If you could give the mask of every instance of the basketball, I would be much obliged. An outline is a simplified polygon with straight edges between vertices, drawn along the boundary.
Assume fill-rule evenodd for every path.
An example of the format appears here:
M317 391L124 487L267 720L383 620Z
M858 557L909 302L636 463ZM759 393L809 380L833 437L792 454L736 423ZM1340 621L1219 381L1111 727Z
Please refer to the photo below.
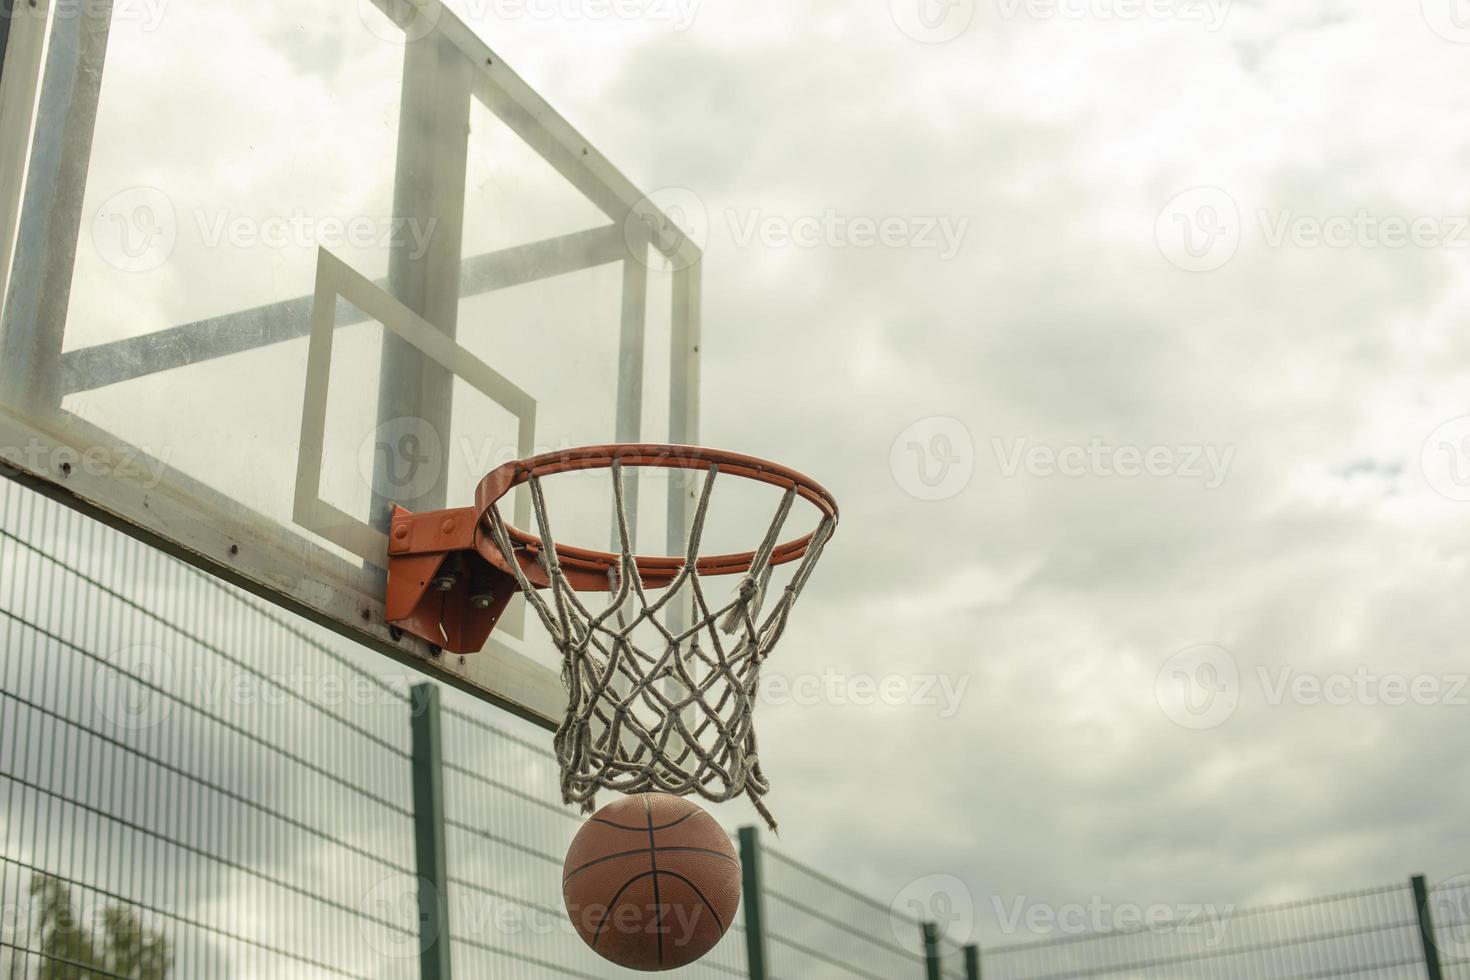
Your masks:
M603 958L622 967L644 971L672 970L693 963L714 948L731 925L740 903L741 871L736 852L724 830L706 811L684 799L652 792L624 797L599 810L580 830L571 844L564 866L564 898L568 914L584 941Z

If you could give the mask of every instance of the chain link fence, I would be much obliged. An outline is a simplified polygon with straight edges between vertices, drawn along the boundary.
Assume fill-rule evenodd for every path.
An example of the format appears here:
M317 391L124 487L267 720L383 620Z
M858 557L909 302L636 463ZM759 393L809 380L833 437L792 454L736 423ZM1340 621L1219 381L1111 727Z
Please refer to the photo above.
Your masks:
M390 980L418 977L424 943L417 900L410 688L423 679L345 641L17 485L0 481L0 980L70 978L355 977ZM1410 883L1231 913L1219 930L1188 929L1180 922L977 949L924 922L931 909L872 898L778 851L749 829L740 836L744 859L763 868L740 920L713 954L680 974L699 980L969 980L1052 980L1056 978L1421 978L1427 970L1418 899ZM559 869L582 816L560 805L556 765L542 732L451 691L441 725L450 951L460 976L524 979L632 977L585 949L562 911ZM1442 978L1470 980L1470 875L1441 882L1423 891ZM762 910L751 934L752 902Z

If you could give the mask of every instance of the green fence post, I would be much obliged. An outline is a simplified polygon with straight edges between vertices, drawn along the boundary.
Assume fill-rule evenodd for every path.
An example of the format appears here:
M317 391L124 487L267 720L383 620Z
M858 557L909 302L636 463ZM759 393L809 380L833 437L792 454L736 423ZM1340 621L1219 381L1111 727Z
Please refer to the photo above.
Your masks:
M981 980L980 953L979 945L974 944L964 946L965 970L966 980Z
M424 980L451 980L451 963L443 781L440 692L434 684L415 685L411 691L412 729L412 771L421 946L421 975Z
M770 960L766 928L766 911L764 901L764 881L760 838L758 829L753 827L741 827L738 834L742 867L744 917L748 962L749 980L767 980Z
M940 934L938 925L931 922L924 922L922 927L926 973L927 980L942 980L942 974L939 947L939 938Z
M1436 940L1430 908L1427 883L1423 875L1412 876L1411 882L1417 914L1427 976L1429 980L1443 980L1443 973L1439 960Z

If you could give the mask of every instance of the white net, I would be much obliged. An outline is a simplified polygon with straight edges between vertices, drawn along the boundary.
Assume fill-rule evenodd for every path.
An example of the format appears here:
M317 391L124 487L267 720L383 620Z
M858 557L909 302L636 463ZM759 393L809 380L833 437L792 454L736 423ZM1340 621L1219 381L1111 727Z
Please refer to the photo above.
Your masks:
M488 512L493 541L563 656L563 680L569 692L568 711L555 739L565 801L591 812L599 790L697 795L718 803L746 794L773 830L776 824L762 799L770 787L761 767L753 718L763 664L782 636L790 613L837 524L836 515L825 513L780 597L767 596L781 533L799 495L793 484L786 491L750 565L729 599L712 607L699 566L699 550L719 466L710 464L691 524L683 566L668 585L648 590L639 574L632 547L622 462L614 460L611 467L620 554L602 604L588 605L600 592L578 592L571 584L558 556L540 479L533 474L528 481L540 542L539 559L550 585L543 591L530 583L516 558L516 546L497 506Z

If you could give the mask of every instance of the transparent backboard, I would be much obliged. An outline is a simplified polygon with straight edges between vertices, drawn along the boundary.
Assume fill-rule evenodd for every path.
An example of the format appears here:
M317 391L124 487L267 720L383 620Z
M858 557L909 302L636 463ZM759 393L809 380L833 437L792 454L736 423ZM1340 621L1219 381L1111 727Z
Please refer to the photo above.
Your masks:
M0 453L9 476L24 480L252 590L529 717L557 722L564 705L556 657L538 626L513 609L481 654L444 657L383 621L387 517L394 503L416 511L471 504L477 480L501 463L547 450L619 441L697 443L700 254L658 202L634 187L450 11L437 2L314 0L285 5L193 0L185 4L43 4L11 25L0 102L0 153L23 164L0 171L5 281L0 389ZM684 485L646 479L638 502L640 550L682 552ZM610 506L600 486L569 484L557 506L560 536L599 547L609 543ZM517 523L527 526L527 501L516 500Z

